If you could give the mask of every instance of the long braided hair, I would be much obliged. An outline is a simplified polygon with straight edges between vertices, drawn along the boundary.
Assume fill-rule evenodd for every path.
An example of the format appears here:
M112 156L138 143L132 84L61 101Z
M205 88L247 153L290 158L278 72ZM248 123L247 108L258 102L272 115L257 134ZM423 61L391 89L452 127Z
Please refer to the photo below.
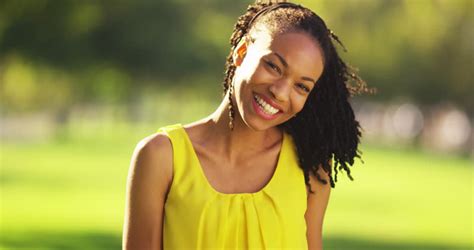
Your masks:
M326 180L316 171L321 167L328 176L331 187L335 187L338 171L345 171L350 179L353 180L349 166L353 165L355 158L360 158L359 144L361 135L359 123L355 119L354 113L348 99L353 94L371 91L363 80L356 74L354 69L348 65L340 58L332 41L336 40L346 52L346 49L335 34L327 28L325 22L316 14L303 6L291 3L264 3L258 2L248 6L247 11L239 17L230 39L231 49L226 61L225 76L223 84L224 96L229 90L229 114L233 119L234 113L231 99L232 91L232 83L236 68L233 62L232 55L238 44L242 39L248 39L254 28L261 25L273 34L295 31L304 32L313 37L322 48L324 56L324 66L323 73L310 93L302 110L294 117L278 126L291 135L295 143L300 167L303 169L306 184L312 192L308 174L313 174L320 183L327 184ZM332 168L331 161L335 161Z

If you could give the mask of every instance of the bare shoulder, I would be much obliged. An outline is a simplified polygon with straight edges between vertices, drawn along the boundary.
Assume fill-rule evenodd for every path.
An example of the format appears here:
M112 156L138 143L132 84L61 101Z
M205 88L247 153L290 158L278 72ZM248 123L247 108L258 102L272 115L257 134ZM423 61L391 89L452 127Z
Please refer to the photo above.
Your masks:
M319 181L315 175L310 172L309 177L309 182L311 186L311 188L314 193L309 192L309 188L307 189L307 193L308 197L312 197L313 196L318 192L329 193L331 189L330 185L330 181L328 175L327 171L326 173L322 168L318 168L317 172L321 178L327 182L327 184L325 184Z
M326 172L322 168L318 168L317 172L321 178L327 181L329 183L324 184L318 180L314 174L310 173L309 176L309 181L311 188L314 193L307 192L308 194L307 201L307 209L305 215L307 226L307 233L308 249L322 249L322 234L323 222L326 209L328 204L330 193L331 188L329 182L329 178Z
M165 133L155 133L140 140L136 146L131 160L129 178L140 177L145 181L148 180L150 184L155 183L154 185L160 185L160 189L168 189L172 181L173 169L173 153L171 141Z
M141 140L137 145L133 153L127 180L127 193L123 233L123 249L162 249L162 227L164 211L164 206L169 188L171 184L173 163L172 148L171 142L165 134L156 133Z
M172 152L172 145L170 140L168 136L164 133L155 133L144 138L137 143L134 154L135 153L149 157L153 157L160 156L162 157L171 156Z

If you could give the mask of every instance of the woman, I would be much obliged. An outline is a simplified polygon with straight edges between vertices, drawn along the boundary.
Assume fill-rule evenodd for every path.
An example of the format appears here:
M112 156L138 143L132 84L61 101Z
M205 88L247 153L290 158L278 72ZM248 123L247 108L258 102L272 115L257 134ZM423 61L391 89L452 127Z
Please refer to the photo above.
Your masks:
M127 187L127 203L123 240L123 249L148 249L269 248L322 249L322 223L331 188L337 180L337 170L344 170L351 179L349 167L359 155L357 150L360 134L359 127L348 100L350 93L365 90L365 85L338 56L332 40L340 41L326 26L323 20L307 8L291 3L255 3L238 20L231 38L231 51L227 59L223 101L214 113L199 121L183 126L179 124L164 127L139 143L132 158ZM349 80L355 80L353 86L349 85Z

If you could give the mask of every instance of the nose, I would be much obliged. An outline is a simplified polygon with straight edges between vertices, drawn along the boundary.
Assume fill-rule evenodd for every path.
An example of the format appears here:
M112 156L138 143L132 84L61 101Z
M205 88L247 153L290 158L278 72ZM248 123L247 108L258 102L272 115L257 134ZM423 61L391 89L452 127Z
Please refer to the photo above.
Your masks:
M287 79L281 79L271 85L269 89L275 99L281 102L285 102L289 101L289 99L291 88L291 82Z

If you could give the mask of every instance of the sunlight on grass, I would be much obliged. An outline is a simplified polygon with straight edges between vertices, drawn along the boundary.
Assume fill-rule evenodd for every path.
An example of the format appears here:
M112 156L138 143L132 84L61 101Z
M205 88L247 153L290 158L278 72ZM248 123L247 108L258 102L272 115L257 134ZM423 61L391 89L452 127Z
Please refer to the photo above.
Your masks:
M364 151L365 164L357 162L352 171L356 181L350 182L342 173L332 194L325 221L325 239L337 245L341 238L365 241L438 244L455 247L465 247L472 244L472 161L466 159L401 150L395 150L366 147ZM65 141L33 145L2 145L2 173L1 177L2 207L0 235L4 235L8 246L17 246L23 237L32 238L38 231L54 237L55 232L70 233L77 237L88 232L107 232L110 245L119 245L123 219L126 179L130 157L137 141L147 134L130 133L128 139L121 130L116 130L119 139L111 140L76 138ZM90 245L98 244L91 240ZM145 131L153 132L154 128Z
M432 242L462 246L472 244L472 162L468 160L445 156L408 152L381 150L374 148L366 148L364 156L365 164L358 164L353 168L355 181L351 182L346 178L342 178L333 191L325 222L325 231L327 235L344 235L348 237L353 237L391 241Z

